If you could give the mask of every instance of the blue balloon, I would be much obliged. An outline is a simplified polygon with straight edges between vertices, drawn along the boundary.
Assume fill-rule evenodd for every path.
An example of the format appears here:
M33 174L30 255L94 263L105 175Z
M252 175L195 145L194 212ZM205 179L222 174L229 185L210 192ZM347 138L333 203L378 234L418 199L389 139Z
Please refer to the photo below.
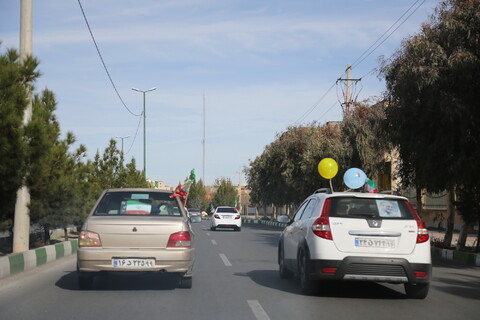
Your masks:
M343 179L346 186L351 189L357 189L361 187L365 184L367 180L367 176L366 175L361 169L355 168L349 168L345 173Z

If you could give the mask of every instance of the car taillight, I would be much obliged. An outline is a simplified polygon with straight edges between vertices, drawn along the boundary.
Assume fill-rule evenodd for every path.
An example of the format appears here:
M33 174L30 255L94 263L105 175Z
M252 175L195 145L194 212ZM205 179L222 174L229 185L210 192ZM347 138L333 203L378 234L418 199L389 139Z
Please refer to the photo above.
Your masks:
M179 232L171 234L168 241L167 246L168 247L190 247L191 245L191 237L190 232L186 231L181 231L183 232Z
M418 229L417 234L417 238L416 243L423 243L428 241L429 237L428 230L423 222L420 218L416 211L411 204L408 201L406 202L411 212L417 223L417 227Z
M236 221L238 219L240 219L240 215L239 214L235 216Z
M214 217L216 219L221 219L220 216L221 215L215 214Z
M319 237L329 240L333 240L329 222L330 200L331 199L326 199L323 206L322 212L320 217L316 219L312 226L312 229L313 233Z
M78 243L79 247L100 247L102 246L99 234L89 231L81 231L78 238Z

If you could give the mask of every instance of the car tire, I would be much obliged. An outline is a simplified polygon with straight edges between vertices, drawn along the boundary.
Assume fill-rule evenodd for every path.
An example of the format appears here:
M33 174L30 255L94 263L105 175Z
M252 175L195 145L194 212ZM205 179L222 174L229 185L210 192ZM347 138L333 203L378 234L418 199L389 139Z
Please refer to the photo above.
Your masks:
M210 230L211 228L211 231L215 231L216 229L216 227L211 226Z
M236 230L237 231L241 231L241 227L237 227Z
M404 286L406 294L408 298L417 299L425 299L428 294L429 290L429 283L405 283Z
M285 268L284 254L284 250L282 245L279 245L278 254L279 274L280 278L283 279L290 279L294 276L293 272Z
M301 292L306 295L312 295L315 291L316 287L314 281L310 279L309 275L310 273L310 262L309 257L307 252L302 249L298 254L298 269L300 281Z
M188 289L192 288L192 278L194 277L182 277L180 278L179 287L181 288Z

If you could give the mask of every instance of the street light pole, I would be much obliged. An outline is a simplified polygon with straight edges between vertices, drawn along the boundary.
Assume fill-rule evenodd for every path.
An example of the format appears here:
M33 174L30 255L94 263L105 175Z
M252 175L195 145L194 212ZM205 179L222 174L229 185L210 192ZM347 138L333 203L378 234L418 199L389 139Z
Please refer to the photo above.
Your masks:
M121 147L122 157L124 152L123 153L124 148L123 150L124 143L124 139L128 138L131 136L119 137L121 136L117 136L114 138L121 139Z
M143 156L144 168L143 170L145 179L147 177L146 174L146 114L145 95L146 93L157 89L154 86L153 88L146 90L141 90L137 88L132 88L132 90L139 92L141 92L143 95L143 114L144 132L144 149Z

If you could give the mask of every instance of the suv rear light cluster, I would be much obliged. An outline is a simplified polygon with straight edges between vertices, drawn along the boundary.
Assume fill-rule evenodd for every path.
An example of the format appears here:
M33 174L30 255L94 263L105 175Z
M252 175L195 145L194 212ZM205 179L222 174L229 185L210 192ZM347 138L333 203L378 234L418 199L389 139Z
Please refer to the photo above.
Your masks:
M329 222L330 200L329 198L325 200L322 211L321 216L315 220L312 226L312 230L315 235L321 238L329 240L333 240L333 239Z
M179 232L171 234L168 241L167 246L168 247L190 247L191 245L191 237L190 232L186 231L181 231L183 232Z
M428 230L423 222L420 218L416 211L411 204L407 201L407 204L411 212L417 223L418 230L417 233L417 238L416 243L423 243L428 241L429 237Z

